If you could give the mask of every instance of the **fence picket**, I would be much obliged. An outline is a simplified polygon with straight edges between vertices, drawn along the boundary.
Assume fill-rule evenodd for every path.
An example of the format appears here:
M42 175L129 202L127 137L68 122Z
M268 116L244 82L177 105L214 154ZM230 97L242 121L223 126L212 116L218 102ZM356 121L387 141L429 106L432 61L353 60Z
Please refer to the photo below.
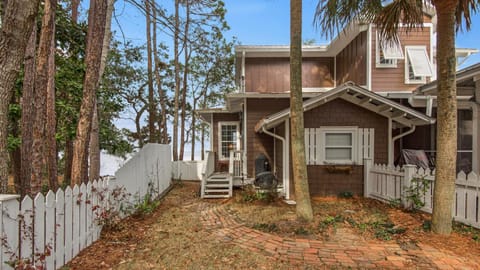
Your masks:
M80 239L80 191L78 185L75 185L72 191L72 208L73 216L72 225L73 223L72 230L72 256L74 257L79 253Z
M28 195L23 198L21 205L21 209L20 213L23 218L19 221L21 222L20 229L20 238L22 243L20 251L20 258L29 258L33 261L33 255L34 251L33 244L33 201Z
M45 247L49 247L51 254L55 254L53 253L55 246L55 231L56 227L55 214L55 193L51 190L49 190L45 198ZM55 269L55 256L46 256L46 269Z
M72 255L73 247L72 248L73 240L73 192L70 186L65 189L65 210L64 208L65 216L65 240L64 238L65 244L65 263L69 262L73 257Z
M45 249L45 245L46 245L44 236L45 236L44 232L45 228L45 198L42 193L38 193L35 197L34 202L34 245L35 253L40 253L40 254L44 253ZM34 255L34 260L38 257Z
M8 261L15 260L18 255L19 257L19 246L20 242L18 237L19 233L19 228L18 223L19 219L18 217L20 213L19 208L20 205L17 199L9 199L1 202L2 219L1 228L2 237L4 237L8 247L2 245L2 258L0 270L1 269L9 270L14 269L3 262Z
M86 187L85 183L80 184L79 197L79 230L80 234L79 246L79 250L83 250L85 248L86 244Z
M65 252L65 245L64 241L65 233L65 197L63 189L59 189L56 194L56 216L55 220L56 224L56 228L55 239L56 237L55 246L55 252L53 253L55 257L56 267L57 269L65 264L65 258L64 260Z
M93 234L92 212L92 183L88 182L86 186L86 202L85 200L86 206L86 246L92 245L91 244L93 240L92 234Z

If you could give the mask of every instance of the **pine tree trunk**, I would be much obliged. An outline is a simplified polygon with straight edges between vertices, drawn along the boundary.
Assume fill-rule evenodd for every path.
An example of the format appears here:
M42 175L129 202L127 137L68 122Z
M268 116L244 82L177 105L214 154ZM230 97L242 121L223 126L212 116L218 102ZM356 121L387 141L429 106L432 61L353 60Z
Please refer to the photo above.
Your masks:
M189 54L188 39L189 34L190 14L190 9L189 0L186 0L184 3L186 10L186 17L185 24L183 45L184 57L184 68L183 85L182 89L183 89L181 100L182 107L181 110L181 118L180 137L181 135L180 141L180 145L179 160L183 160L184 154L184 150L186 141L185 136L186 131L185 130L186 114L187 94L188 84L189 62L190 52Z
M90 149L89 153L90 157L89 178L90 181L98 180L100 177L100 157L99 134L99 124L98 111L97 102L95 102L94 107L92 119L91 133L90 140L90 146L89 144Z
M148 120L149 138L149 142L153 143L157 143L156 136L156 130L155 126L156 118L156 110L154 92L152 70L152 50L151 27L151 13L150 0L144 0L145 8L146 25L147 47L147 67L148 89Z
M46 153L45 152L49 184L49 188L52 190L57 190L58 186L58 172L57 163L58 159L57 154L56 131L56 126L55 95L56 97L55 88L55 49L56 51L55 42L55 34L52 34L50 42L50 52L48 62L48 79L47 84L46 117ZM53 33L55 33L55 24L53 24Z
M196 134L196 110L197 98L196 100L194 96L193 100L193 104L192 119L192 124L191 128L192 132L191 149L191 159L192 161L195 160L195 152Z
M88 179L86 174L83 170L88 154L86 150L88 147L90 130L97 87L99 82L101 61L103 40L104 40L108 1L106 0L91 0L89 13L88 24L87 43L85 63L86 65L85 77L83 85L83 94L79 118L74 146L72 168L72 184L79 184Z
M180 91L179 56L179 30L180 32L179 25L179 0L175 0L175 14L174 23L175 27L174 32L174 74L175 84L174 107L173 132L173 139L172 144L173 152L172 150L173 156L173 160L177 161L179 156L178 153L178 137L179 105Z
M158 55L157 46L157 26L156 28L157 16L156 8L155 5L152 9L153 27L153 49L154 59L155 67L154 65L156 83L158 91L161 111L160 115L159 132L160 132L159 137L160 135L159 143L168 144L167 115L167 103L165 91L162 88L162 80L160 75L161 67L162 69L161 61Z
M73 22L77 23L78 21L78 11L80 3L81 0L72 0L71 3L71 17Z
M46 145L47 140L45 131L47 116L47 102L49 75L49 64L51 52L52 40L54 36L56 0L46 0L44 7L44 14L42 18L42 23L37 55L37 59L35 87L35 115L33 129L33 140L31 152L32 157L31 186L30 192L32 196L41 191L42 187L45 169L47 148Z
M89 171L89 180L92 181L100 179L100 163L101 161L100 156L101 152L100 149L99 126L99 112L98 103L95 97L94 106L95 106L93 112L91 130L89 149L90 164ZM109 47L111 40L111 19L112 17L114 0L108 0L107 9L105 28L105 34L103 42L100 68L99 77L99 84L105 70L107 59L109 51Z
M437 61L438 95L437 100L438 104L437 111L437 140L436 144L437 148L433 211L432 220L432 230L437 233L447 235L451 233L452 227L452 207L454 199L456 172L457 132L456 70L455 45L455 9L457 5L456 1L435 1L438 20L437 33Z
M64 177L63 181L68 185L72 184L71 183L72 164L73 160L73 140L69 137L67 137L65 142L64 159L65 164L64 165Z
M35 22L34 22L26 50L24 64L24 76L22 92L22 105L21 128L22 132L21 136L22 140L21 149L21 174L20 187L16 190L23 196L29 192L31 175L31 153L33 136L34 110L35 73L36 61L35 62L36 55L37 27Z
M24 58L25 49L32 31L32 27L38 11L38 0L16 0L7 2L2 20L2 25L0 33L0 193L6 193L8 188L8 164L9 156L7 147L8 125L8 112L9 102L14 90L14 85L21 65Z
M11 174L13 175L14 181L15 190L18 194L21 190L22 183L21 178L21 148L19 147L15 149L10 153L11 159ZM9 125L11 129L11 135L15 137L20 137L19 122L17 121L12 119L10 120L14 120L9 123ZM17 99L16 95L12 95L12 99L10 103L10 104L14 104L18 105L19 103L18 99Z
M291 40L290 55L290 99L291 121L291 139L292 151L293 173L295 190L296 206L296 210L297 218L301 220L310 221L313 219L313 215L310 198L304 144L304 129L303 108L302 85L302 41L301 37L302 25L302 0L290 0L291 21L290 36Z

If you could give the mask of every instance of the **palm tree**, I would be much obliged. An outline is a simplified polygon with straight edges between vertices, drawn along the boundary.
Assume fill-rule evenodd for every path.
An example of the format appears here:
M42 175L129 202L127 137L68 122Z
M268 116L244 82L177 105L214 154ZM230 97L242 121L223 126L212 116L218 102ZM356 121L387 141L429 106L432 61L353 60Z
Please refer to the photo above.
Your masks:
M296 201L296 208L297 218L310 222L313 218L313 213L311 205L309 190L304 144L304 126L303 109L302 86L302 12L302 0L290 0L290 7L291 18L290 34L291 42L290 49L290 93L291 127L292 156L293 164L293 172Z
M416 27L421 27L423 20L423 12L426 7L435 9L437 16L437 60L438 94L437 100L438 104L437 111L437 153L432 226L433 231L440 234L450 234L452 227L452 206L454 195L456 166L457 136L457 116L456 85L455 31L462 28L462 23L468 31L471 24L471 12L475 12L480 5L480 0L452 0L448 1L442 0L423 1L417 0L394 0L386 5L381 5L386 1L378 0L319 0L315 15L315 23L326 31L326 35L330 36L357 20L375 24L379 28L380 36L386 40L394 40L398 38L399 21L406 25L408 31Z

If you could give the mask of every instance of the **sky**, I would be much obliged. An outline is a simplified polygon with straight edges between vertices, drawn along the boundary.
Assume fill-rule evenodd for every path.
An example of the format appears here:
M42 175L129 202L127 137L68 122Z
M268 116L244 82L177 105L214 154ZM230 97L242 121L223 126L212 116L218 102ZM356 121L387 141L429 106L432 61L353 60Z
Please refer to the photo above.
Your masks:
M241 45L285 45L289 44L289 0L225 0L225 4L227 11L226 20L231 28L226 34L227 37L236 37ZM145 31L144 16L131 5L123 1L117 1L116 8L117 20L113 22L113 29L117 31L117 37L123 39L131 40L139 44L145 43ZM314 26L313 21L315 10L318 0L303 0L303 15L302 40L314 40L318 44L327 44L330 42L322 36L321 30ZM469 32L461 32L457 34L456 46L463 48L475 48L480 49L480 14L473 15L472 23L473 27ZM469 65L480 62L480 53L469 59L463 66ZM174 1L162 1L170 3ZM123 36L121 33L120 28L123 32Z
M227 38L231 38L236 37L239 43L243 45L289 45L289 27L290 19L289 15L290 1L286 0L225 0L225 4L227 11L226 20L231 29L225 34ZM111 28L116 32L116 38L123 40L128 40L138 45L145 44L145 20L144 16L130 4L123 1L117 1L115 8L115 17ZM315 44L327 44L330 42L322 36L321 29L316 28L313 24L315 10L318 0L303 0L303 15L302 40L315 40ZM473 48L480 49L480 14L475 14L472 19L472 27L471 31L458 33L455 46L463 48ZM480 62L480 53L472 56L462 65L462 68L476 63ZM133 128L133 122L130 120L120 120L116 123L120 128L127 127ZM159 38L164 38L170 42L171 37L164 33L160 33ZM166 8L171 9L173 1L160 1L167 4ZM191 156L187 152L186 157Z

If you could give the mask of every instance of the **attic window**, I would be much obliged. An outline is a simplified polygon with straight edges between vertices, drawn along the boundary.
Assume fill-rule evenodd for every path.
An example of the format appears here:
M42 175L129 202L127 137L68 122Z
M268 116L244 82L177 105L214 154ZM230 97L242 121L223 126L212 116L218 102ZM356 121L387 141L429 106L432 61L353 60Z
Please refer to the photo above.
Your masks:
M405 66L405 83L409 84L414 83L425 83L427 75L429 77L433 75L432 69L433 71L430 61L428 57L427 51L425 46L406 46L406 52L407 56Z
M382 68L386 67L397 68L397 59L403 59L404 57L401 44L399 40L394 40L390 41L382 40L377 31L376 54L376 67Z

